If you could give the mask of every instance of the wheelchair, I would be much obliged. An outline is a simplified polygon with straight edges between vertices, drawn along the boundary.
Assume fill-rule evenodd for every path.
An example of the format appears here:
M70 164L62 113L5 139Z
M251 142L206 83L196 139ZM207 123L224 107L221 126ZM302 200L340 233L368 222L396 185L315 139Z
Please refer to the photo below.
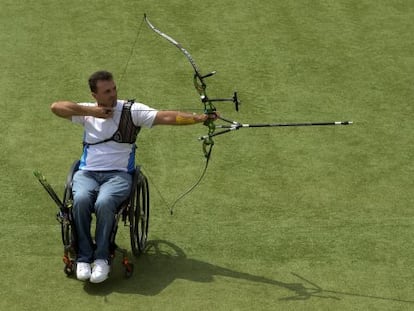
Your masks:
M134 266L129 260L127 255L128 251L117 246L115 239L118 229L118 223L122 221L125 227L129 227L130 233L130 241L133 255L137 257L145 251L148 237L149 225L149 216L150 208L148 179L141 171L140 166L136 166L133 175L133 182L130 195L117 209L114 225L110 238L110 254L111 258L110 263L111 265L117 251L122 254L122 264L125 270L125 277L130 277L133 273ZM76 233L72 216L73 198L72 191L72 182L74 174L79 168L80 161L76 159L71 166L66 180L63 199L57 218L61 225L61 235L64 248L63 262L65 263L64 272L69 276L73 275L75 270L77 250L77 242Z

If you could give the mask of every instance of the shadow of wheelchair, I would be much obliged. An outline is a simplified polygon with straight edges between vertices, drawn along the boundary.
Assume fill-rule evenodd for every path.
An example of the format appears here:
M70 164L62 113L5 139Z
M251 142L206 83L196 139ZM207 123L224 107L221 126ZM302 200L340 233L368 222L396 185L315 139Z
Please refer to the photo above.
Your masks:
M319 295L322 289L316 286L307 287L301 283L287 283L233 270L197 260L193 259L187 257L183 250L176 245L168 241L162 240L153 240L148 242L147 248L144 254L135 260L135 269L134 274L130 279L126 280L122 277L122 272L113 270L111 276L105 283L97 284L85 283L84 287L85 291L91 295L106 296L113 292L154 296L160 293L176 280L181 279L187 280L193 282L213 282L216 276L226 277L271 285L286 289L293 293L292 297L280 298L283 300L305 300L315 296L325 298L340 299L332 296L323 296Z
M127 280L123 277L122 271L113 271L113 275L106 282L98 284L85 283L84 288L89 295L106 296L113 292L129 294L135 294L147 296L154 296L160 293L164 290L177 279L182 279L194 282L213 282L215 277L219 276L237 279L255 283L267 284L278 288L286 290L292 294L285 297L279 297L279 301L306 300L313 298L321 298L325 299L342 300L337 296L343 296L401 303L414 304L413 300L406 300L398 298L375 296L336 290L328 290L323 288L311 281L295 273L291 273L295 278L301 281L301 283L288 283L264 277L236 271L226 268L193 259L187 257L183 250L176 245L168 241L162 240L153 240L147 243L146 252L136 260L136 269L133 276Z

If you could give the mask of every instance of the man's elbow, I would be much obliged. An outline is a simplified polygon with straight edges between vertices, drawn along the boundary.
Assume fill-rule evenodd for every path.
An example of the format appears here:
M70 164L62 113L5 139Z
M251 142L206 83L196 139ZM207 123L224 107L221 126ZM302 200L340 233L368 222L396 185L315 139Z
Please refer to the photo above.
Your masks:
M65 114L64 103L58 101L51 104L50 108L52 112L53 113L57 116L64 118L65 118L69 117Z
M59 103L57 102L53 102L55 103L52 103L50 107L51 111L55 114L57 114Z

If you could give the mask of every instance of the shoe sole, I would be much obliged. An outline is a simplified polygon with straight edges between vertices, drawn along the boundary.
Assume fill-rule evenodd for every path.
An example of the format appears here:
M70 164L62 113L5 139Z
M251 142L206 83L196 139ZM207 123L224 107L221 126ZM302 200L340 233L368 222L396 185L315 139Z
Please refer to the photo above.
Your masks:
M104 282L107 278L108 280L109 275L106 275L105 278L101 279L95 279L91 277L89 280L90 282L95 284Z

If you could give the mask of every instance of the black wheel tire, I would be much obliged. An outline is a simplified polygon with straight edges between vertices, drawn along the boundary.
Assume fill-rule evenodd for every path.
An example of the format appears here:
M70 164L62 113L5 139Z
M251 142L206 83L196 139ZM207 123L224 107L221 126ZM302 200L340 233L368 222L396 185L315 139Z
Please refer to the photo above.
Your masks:
M61 224L61 230L62 240L64 248L64 252L68 255L69 259L74 260L76 257L77 250L76 249L75 237L74 228L70 221L68 220L64 220Z
M67 265L64 267L64 271L67 276L71 276L73 275L75 271L74 270L74 264L70 265L71 266Z
M135 193L131 196L131 205L129 210L130 232L131 243L132 251L135 256L138 256L145 251L147 241L148 237L149 227L150 206L149 199L149 192L148 181L146 177L141 173L140 173L137 179L136 189Z
M130 278L133 274L134 269L134 265L132 263L128 263L128 264L125 268L125 278Z

